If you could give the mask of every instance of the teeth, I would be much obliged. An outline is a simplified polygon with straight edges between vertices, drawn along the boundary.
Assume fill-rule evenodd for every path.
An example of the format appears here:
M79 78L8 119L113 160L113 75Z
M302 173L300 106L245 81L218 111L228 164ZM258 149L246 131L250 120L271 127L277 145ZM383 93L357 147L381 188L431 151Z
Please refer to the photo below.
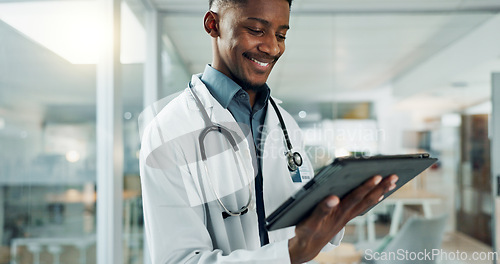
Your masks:
M255 62L261 66L263 66L264 67L269 65L269 63L266 63L255 60L256 59L251 58L251 60Z

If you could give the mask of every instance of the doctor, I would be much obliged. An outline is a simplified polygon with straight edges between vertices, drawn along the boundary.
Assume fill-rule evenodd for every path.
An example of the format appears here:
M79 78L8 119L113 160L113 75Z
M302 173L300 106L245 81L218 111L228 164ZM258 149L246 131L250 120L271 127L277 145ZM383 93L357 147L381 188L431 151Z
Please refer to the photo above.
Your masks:
M203 73L193 76L188 87L159 112L146 129L142 139L141 156L141 173L145 226L148 245L153 263L302 263L313 259L323 248L327 249L339 244L343 234L343 228L347 222L378 201L386 192L395 187L396 175L383 179L379 176L374 177L341 201L335 196L328 197L315 208L311 215L297 226L269 232L265 228L265 217L269 214L313 176L313 170L304 150L300 129L290 115L272 101L266 82L271 70L285 50L285 40L289 25L291 0L209 0L210 9L204 17L204 28L212 40L213 60Z

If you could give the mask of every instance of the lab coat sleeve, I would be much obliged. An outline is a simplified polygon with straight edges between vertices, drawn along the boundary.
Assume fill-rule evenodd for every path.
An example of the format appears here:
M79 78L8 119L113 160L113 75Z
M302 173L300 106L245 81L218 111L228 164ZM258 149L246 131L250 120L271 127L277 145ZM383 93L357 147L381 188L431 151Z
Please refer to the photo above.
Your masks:
M146 238L153 264L173 263L171 264L185 263L290 263L287 240L276 242L254 250L237 250L227 253L213 247L210 234L205 225L205 219L202 205L194 206L189 201L184 187L185 179L192 178L183 153L183 148L177 144L168 145L166 151L154 152L160 148L153 149L159 145L154 138L158 139L158 135L152 137L152 130L148 130L143 137L141 151L141 177Z

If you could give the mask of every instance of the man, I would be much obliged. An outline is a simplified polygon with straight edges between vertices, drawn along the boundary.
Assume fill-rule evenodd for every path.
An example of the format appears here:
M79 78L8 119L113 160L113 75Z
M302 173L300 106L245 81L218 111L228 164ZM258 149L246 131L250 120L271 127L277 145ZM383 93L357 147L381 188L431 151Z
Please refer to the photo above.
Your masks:
M383 179L379 176L374 177L341 201L335 196L328 197L317 206L309 217L295 227L268 232L264 225L265 218L300 187L312 174L312 167L303 150L300 130L289 114L279 107L270 107L270 91L266 82L271 70L285 50L285 40L289 25L291 0L210 0L210 9L204 17L204 28L212 39L213 61L202 74L193 76L188 88L166 106L146 130L142 141L141 168L146 234L153 263L303 263L312 259L331 242L337 246L343 234L343 228L347 222L374 204L388 191L395 187L396 175ZM304 161L296 173L287 168L283 131L277 116L281 111L295 152L301 153ZM298 178L293 178L294 173L300 174Z

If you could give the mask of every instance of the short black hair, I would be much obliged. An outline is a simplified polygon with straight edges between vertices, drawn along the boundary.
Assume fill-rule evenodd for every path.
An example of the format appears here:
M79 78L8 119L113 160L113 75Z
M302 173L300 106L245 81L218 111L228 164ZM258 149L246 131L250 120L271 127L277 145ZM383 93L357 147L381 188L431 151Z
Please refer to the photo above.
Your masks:
M211 9L214 3L223 4L246 4L248 0L209 0L209 9ZM289 4L290 8L293 0L286 0Z

